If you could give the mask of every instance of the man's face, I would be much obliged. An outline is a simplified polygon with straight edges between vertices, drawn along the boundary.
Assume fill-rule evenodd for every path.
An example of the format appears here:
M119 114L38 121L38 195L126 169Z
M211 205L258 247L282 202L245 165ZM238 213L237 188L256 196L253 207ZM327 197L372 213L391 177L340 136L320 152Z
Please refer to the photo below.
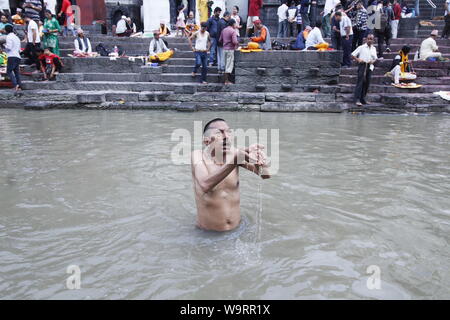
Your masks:
M45 49L44 52L45 55L50 55L51 53L51 51L47 49Z
M215 17L219 18L218 17L220 16L221 12L222 11L217 11L214 13Z
M258 23L254 25L256 26L255 27L259 30L262 28L262 24Z
M158 40L160 36L159 32L155 32L157 33L154 33L154 37L157 41Z
M229 16L224 16L223 18L225 19L223 20L229 21L231 17L232 16L227 15Z
M189 14L189 18L192 19L194 18L194 14L192 12Z
M219 121L212 123L208 129L205 133L205 144L215 151L216 156L225 152L229 151L232 143L232 131L229 127L226 122L222 121Z
M201 28L201 32L203 33L206 32L207 27L206 26L202 26Z
M373 44L374 40L374 36L371 34L367 36L367 38L366 42L368 46L371 46Z
M1 19L2 24L3 23L7 23L8 21L6 17L7 16L2 16Z

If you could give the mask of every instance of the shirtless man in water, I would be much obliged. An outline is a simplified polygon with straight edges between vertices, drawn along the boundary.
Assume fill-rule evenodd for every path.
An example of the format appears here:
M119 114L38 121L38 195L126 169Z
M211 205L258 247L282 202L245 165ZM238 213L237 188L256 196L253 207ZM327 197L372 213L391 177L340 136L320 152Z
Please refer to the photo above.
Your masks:
M237 227L241 221L240 212L239 167L242 167L259 175L264 179L270 178L266 157L263 151L264 145L253 145L245 149L237 149L232 146L232 133L225 120L216 118L206 124L203 134L203 142L206 146L205 150L195 150L192 154L191 162L196 202L198 211L197 222L198 227L206 230L225 231L231 230Z

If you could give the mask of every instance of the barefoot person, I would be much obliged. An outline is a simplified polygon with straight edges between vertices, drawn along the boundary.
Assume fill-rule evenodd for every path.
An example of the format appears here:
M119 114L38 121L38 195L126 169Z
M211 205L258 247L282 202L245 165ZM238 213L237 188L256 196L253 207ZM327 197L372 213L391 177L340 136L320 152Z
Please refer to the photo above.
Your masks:
M271 178L262 145L253 145L245 149L237 149L232 146L232 133L224 119L216 118L207 123L204 128L203 141L206 147L204 150L197 150L192 153L191 165L194 184L195 195L198 213L197 218L197 226L205 230L226 231L236 228L241 220L240 212L239 167L242 167L259 175L264 179Z

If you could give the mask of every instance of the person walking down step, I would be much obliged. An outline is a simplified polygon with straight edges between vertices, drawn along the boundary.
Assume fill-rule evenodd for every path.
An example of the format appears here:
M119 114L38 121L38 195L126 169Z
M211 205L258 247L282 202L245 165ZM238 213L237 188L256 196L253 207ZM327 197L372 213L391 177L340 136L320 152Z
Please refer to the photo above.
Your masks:
M351 54L353 59L358 63L358 68L357 81L354 94L354 100L357 105L361 106L364 104L368 104L365 99L370 85L371 75L374 69L374 64L378 58L375 47L373 46L374 38L373 34L369 34L366 39L366 43L360 46Z
M207 30L207 23L202 21L201 25L201 29L193 34L189 39L189 43L193 52L195 53L195 64L194 69L192 73L192 77L195 78L197 74L198 69L201 65L202 69L201 78L201 83L207 84L207 74L208 62L207 64L208 53L210 50L212 41L209 33ZM195 40L195 45L191 42Z
M21 90L21 85L20 70L19 68L21 59L20 52L21 48L21 44L20 40L17 36L13 31L14 30L12 25L5 26L5 31L7 35L6 39L5 50L8 56L7 71L8 76L11 80L14 89L17 94Z

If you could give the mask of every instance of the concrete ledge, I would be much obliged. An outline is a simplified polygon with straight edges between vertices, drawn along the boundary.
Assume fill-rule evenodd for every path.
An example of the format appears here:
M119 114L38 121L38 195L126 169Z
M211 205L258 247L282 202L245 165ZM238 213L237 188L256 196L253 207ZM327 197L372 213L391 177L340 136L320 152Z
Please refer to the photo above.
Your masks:
M319 103L307 102L285 103L272 102L268 102L261 105L261 111L264 112L313 112L336 113L340 113L344 111L340 106L335 103Z
M106 101L105 94L102 94L91 93L87 94L81 94L77 95L77 102L81 104L101 103L105 102Z
M80 73L61 73L57 75L56 80L59 82L80 82L84 81L84 74Z

